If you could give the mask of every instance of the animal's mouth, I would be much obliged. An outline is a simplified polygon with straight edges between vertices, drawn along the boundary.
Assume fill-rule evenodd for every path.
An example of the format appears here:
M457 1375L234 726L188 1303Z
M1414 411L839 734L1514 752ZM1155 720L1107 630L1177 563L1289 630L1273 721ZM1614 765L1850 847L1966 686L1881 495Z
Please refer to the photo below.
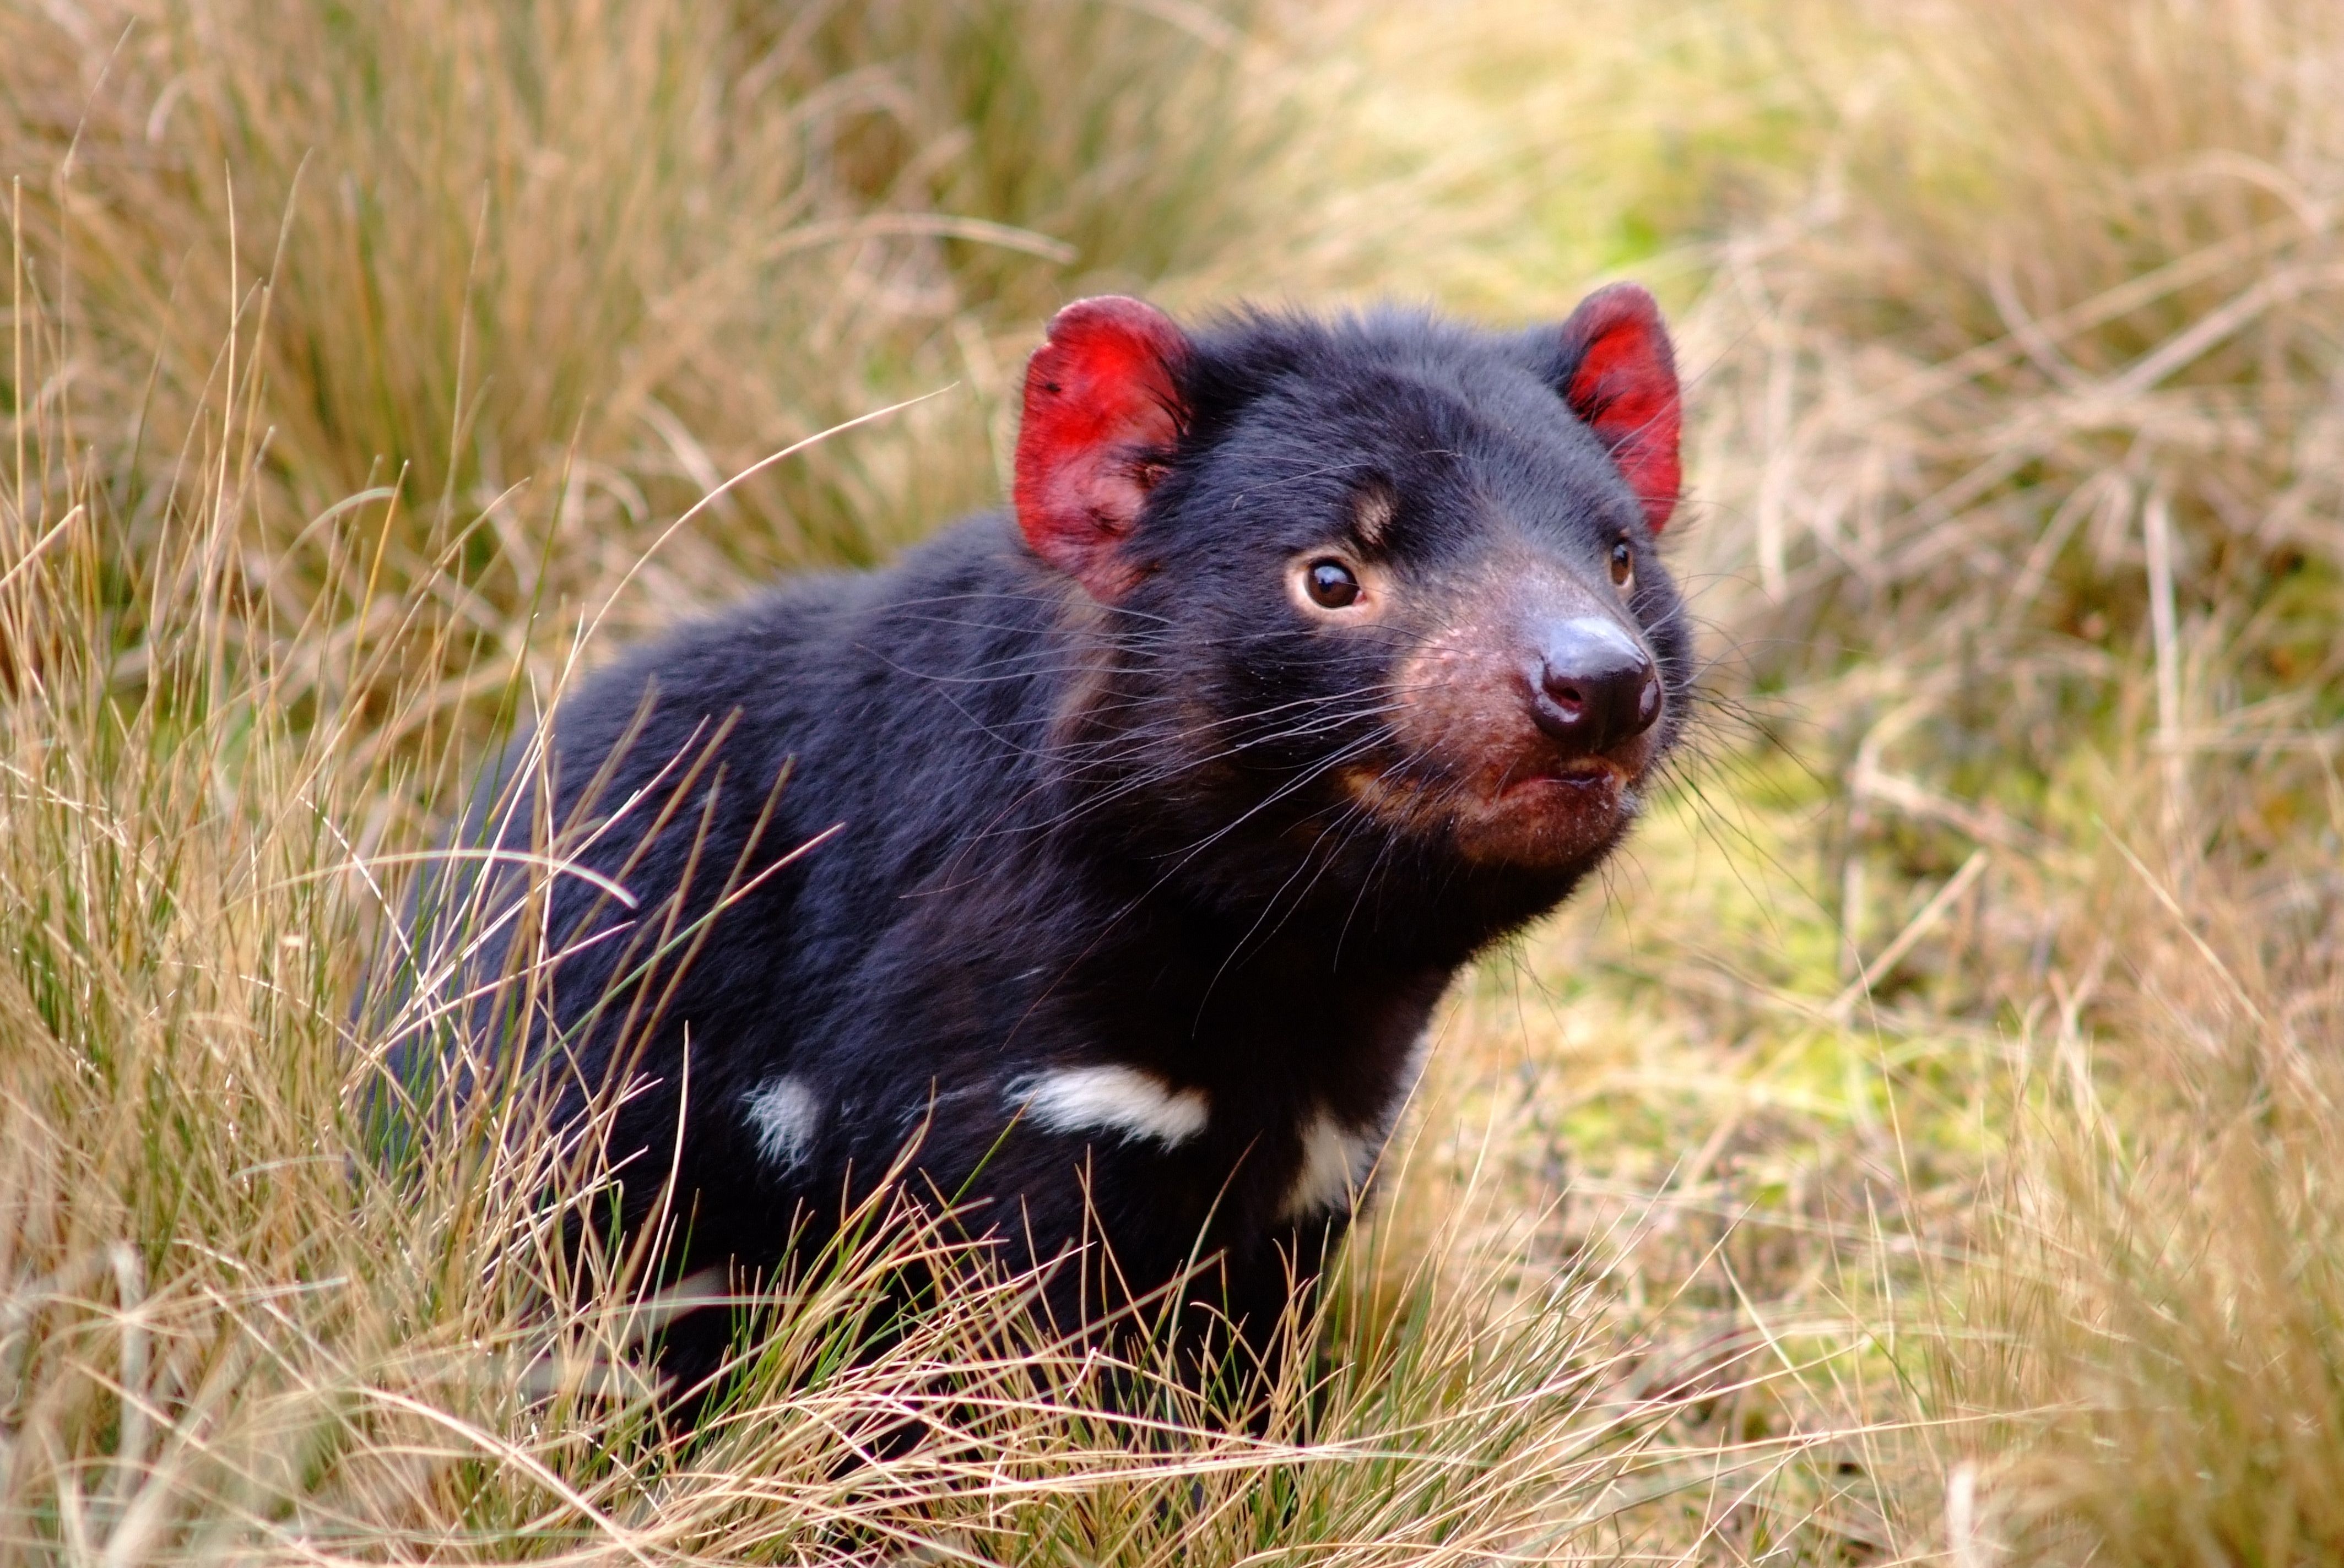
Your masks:
M1503 787L1490 805L1499 809L1514 803L1529 809L1582 809L1602 803L1615 803L1631 782L1627 770L1619 764L1600 757L1577 759L1548 771L1534 773Z
M1482 781L1412 779L1389 773L1353 775L1349 780L1353 796L1393 825L1449 838L1466 859L1480 864L1517 866L1528 869L1567 869L1587 864L1617 840L1640 809L1641 757L1595 756L1541 759Z
M1637 811L1636 774L1610 758L1580 758L1515 779L1460 814L1456 829L1456 843L1468 859L1478 862L1559 870L1583 865L1599 856L1622 834Z

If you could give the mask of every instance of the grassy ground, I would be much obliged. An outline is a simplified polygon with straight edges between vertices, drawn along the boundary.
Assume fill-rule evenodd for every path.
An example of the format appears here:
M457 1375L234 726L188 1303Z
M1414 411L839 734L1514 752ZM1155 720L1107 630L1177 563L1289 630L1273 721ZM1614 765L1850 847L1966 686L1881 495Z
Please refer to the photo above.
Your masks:
M684 5L309 7L0 0L0 170L13 178L0 471L0 1551L41 1561L1579 1561L2324 1562L2344 1552L2344 1236L2337 1232L2344 521L2337 476L2344 28L2313 0L1870 5L1856 0L1341 9L977 0L725 10ZM533 1198L565 1151L525 1140L389 1181L355 1147L350 987L458 773L572 667L753 575L878 554L996 491L1018 359L1056 301L1115 286L1172 302L1399 294L1506 320L1561 315L1592 279L1649 281L1679 319L1697 417L1674 552L1715 659L1697 760L1603 885L1459 987L1424 1093L1318 1333L1321 1386L1290 1390L1267 1439L1222 1436L1170 1394L1157 1431L1084 1415L1088 1368L1050 1347L1001 1356L1015 1291L968 1292L875 1363L839 1365L873 1282L934 1239L878 1231L770 1306L773 1346L723 1430L694 1448L649 1429L625 1368L647 1312L622 1292L572 1306ZM670 531L720 478L847 418L937 392L776 466ZM932 1436L877 1466L834 1460L915 1410Z

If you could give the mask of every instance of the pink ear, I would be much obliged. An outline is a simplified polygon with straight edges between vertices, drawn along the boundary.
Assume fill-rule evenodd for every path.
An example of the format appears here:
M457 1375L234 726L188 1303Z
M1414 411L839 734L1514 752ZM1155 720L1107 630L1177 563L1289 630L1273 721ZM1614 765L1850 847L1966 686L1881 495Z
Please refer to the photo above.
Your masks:
M1103 603L1117 598L1136 582L1136 568L1118 553L1157 477L1148 455L1173 443L1181 420L1176 376L1190 352L1186 335L1160 311L1134 298L1101 296L1067 305L1050 323L1046 341L1028 360L1015 463L1014 502L1023 536L1036 554L1073 577Z
M1681 396L1671 344L1652 297L1639 285L1622 283L1607 286L1586 298L1563 325L1564 397L1573 411L1610 448L1614 461L1641 502L1649 526L1657 534L1668 520L1680 494Z

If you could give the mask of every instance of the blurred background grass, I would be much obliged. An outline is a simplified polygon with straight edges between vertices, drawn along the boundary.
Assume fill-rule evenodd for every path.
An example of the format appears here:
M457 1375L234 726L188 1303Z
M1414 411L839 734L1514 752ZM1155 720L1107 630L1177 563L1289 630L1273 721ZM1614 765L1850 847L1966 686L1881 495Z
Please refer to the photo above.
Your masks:
M2344 1554L2344 1238L2339 1238L2339 581L2344 20L2313 0L1637 0L1610 7L1002 0L349 5L0 0L0 168L12 181L0 516L0 889L10 961L0 967L0 1542L26 1560L1516 1561L2318 1562ZM1667 541L1713 658L1697 763L1597 891L1480 970L1443 1014L1435 1069L1323 1325L1325 1383L1252 1440L1084 1419L1083 1366L1047 1351L997 1360L1013 1292L974 1293L875 1364L834 1364L871 1282L924 1239L873 1244L773 1305L777 1345L718 1436L695 1448L648 1428L622 1374L641 1316L563 1289L532 1198L557 1149L508 1167L454 1156L394 1191L350 1151L357 960L461 770L579 660L782 569L872 559L998 492L1022 356L1057 302L1112 287L1172 305L1403 297L1497 322L1559 317L1591 283L1624 274L1662 292L1692 381L1691 494ZM669 523L731 473L849 417L934 393L763 473L671 536ZM906 1453L849 1473L834 1456L914 1408L938 1419ZM946 1398L935 1368L980 1359Z

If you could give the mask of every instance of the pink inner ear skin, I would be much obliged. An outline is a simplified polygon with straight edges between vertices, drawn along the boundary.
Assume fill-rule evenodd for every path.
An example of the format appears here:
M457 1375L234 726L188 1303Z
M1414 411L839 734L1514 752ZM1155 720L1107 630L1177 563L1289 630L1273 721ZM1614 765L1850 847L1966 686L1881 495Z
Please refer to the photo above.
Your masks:
M1575 340L1584 346L1563 396L1575 413L1607 444L1619 468L1642 503L1648 525L1656 535L1668 520L1681 492L1681 396L1671 344L1652 296L1638 285L1620 284L1603 288L1582 302L1562 328L1567 344Z
M1137 564L1122 558L1117 547L1136 523L1152 481L1140 459L1147 451L1171 444L1180 427L1176 373L1189 353L1188 340L1170 319L1143 301L1104 296L1070 304L1052 320L1046 342L1028 360L1013 496L1022 534L1038 556L1072 576L1103 603L1116 599L1137 581Z

